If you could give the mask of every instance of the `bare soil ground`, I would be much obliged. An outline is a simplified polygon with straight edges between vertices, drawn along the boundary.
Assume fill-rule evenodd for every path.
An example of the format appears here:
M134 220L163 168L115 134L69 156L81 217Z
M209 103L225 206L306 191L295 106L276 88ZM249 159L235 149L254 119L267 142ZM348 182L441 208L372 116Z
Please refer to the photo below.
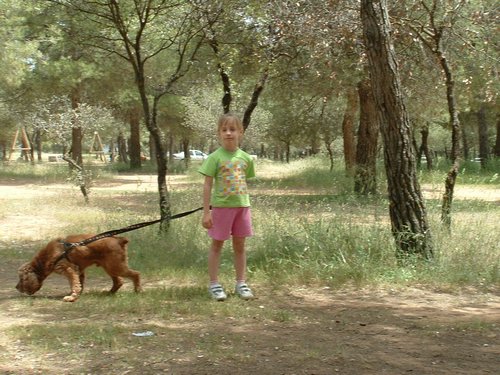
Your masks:
M453 375L500 374L500 295L497 290L487 293L470 290L452 292L414 288L398 289L354 289L332 290L327 288L282 290L276 291L259 285L257 300L249 302L249 315L227 318L224 314L207 317L206 321L178 318L156 323L157 331L153 337L128 339L127 345L134 346L134 358L123 358L113 349L90 358L69 359L54 352L41 357L19 342L11 339L8 332L13 327L65 318L56 312L63 302L54 298L51 312L40 308L34 301L32 309L27 309L22 296L14 288L17 281L16 269L20 265L14 260L5 260L0 263L0 374L307 374L448 374ZM20 238L27 242L45 237L44 226L54 228L61 224L47 214L34 218L19 210L0 218L0 255ZM0 181L0 201L21 198L25 201L55 194L68 187L58 185L44 187L18 184L14 181ZM155 189L155 178L131 177L109 184L108 189L129 189L133 191ZM67 288L64 280L55 278L43 287L49 295L55 291L60 295ZM269 308L282 311L283 319L261 319L256 311ZM466 191L467 197L500 201L498 189L481 198L481 192ZM78 320L83 326L94 318L87 316ZM461 191L456 189L457 200L461 198ZM120 317L114 317L114 322L120 322Z

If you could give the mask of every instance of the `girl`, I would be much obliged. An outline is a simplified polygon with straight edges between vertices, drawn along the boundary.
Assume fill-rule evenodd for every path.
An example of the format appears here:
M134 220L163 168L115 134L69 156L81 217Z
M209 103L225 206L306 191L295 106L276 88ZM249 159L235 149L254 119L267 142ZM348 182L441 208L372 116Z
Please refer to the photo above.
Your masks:
M203 227L208 229L208 234L212 239L208 257L208 268L210 280L209 293L216 301L223 301L228 297L218 280L218 274L221 252L225 241L231 237L234 254L234 264L236 275L235 293L245 300L253 298L252 292L246 283L246 265L245 238L253 235L250 207L250 201L247 186L247 179L255 177L254 164L252 157L239 148L244 132L241 120L233 114L224 114L218 121L218 135L221 147L209 155L198 171L205 176L203 192L203 202L204 210L202 222Z

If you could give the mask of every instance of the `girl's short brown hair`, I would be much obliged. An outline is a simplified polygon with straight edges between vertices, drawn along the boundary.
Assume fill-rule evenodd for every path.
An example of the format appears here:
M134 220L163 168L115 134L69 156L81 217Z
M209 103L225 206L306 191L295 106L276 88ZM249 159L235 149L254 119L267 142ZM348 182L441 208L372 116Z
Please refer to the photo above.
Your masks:
M235 125L238 130L243 131L244 129L242 122L238 116L234 114L230 113L226 113L219 117L218 124L218 130L219 130L225 125Z

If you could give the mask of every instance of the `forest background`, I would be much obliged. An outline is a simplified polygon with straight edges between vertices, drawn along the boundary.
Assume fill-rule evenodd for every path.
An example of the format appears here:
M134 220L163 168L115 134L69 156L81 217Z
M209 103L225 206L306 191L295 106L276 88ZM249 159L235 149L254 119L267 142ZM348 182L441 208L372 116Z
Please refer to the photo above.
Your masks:
M479 374L495 370L497 357L499 256L498 203L500 128L498 112L498 5L493 1L151 1L8 0L0 2L0 137L2 205L0 209L2 265L2 371L64 373L69 362L77 372L111 373L172 371L203 374L213 366L220 373L255 367L256 373L311 371L317 373L399 373L406 371ZM249 276L259 295L255 305L232 301L223 307L211 305L204 286L206 237L196 230L197 216L169 224L170 213L191 209L201 190L194 160L173 161L173 153L197 149L210 153L218 145L214 127L220 114L230 111L241 115L246 131L242 148L257 157L258 180L253 182L257 236L249 250ZM141 297L125 291L112 300L94 291L105 280L97 274L78 307L54 307L53 295L64 293L65 283L48 284L39 298L20 299L13 288L16 266L34 254L32 250L63 231L103 231L156 217L159 202L162 228L131 232L131 265L141 271L148 287ZM134 343L129 336L129 330L152 330L156 335L150 342ZM230 256L226 254L221 268L230 275ZM72 179L78 193L60 184ZM95 360L102 352L114 361ZM66 353L68 361L54 357L54 353ZM136 189L118 187L130 180ZM148 180L155 189L143 189Z
M381 156L378 133L383 135L385 165L394 235L403 251L432 257L431 236L415 171L423 159L430 170L438 155L451 162L443 194L442 222L450 226L454 187L462 158L478 160L483 168L500 153L499 123L497 113L497 57L494 2L480 1L360 2L333 1L323 4L312 2L223 2L115 1L93 2L47 0L25 4L14 0L2 3L2 92L0 149L4 160L11 159L19 134L25 159L42 161L42 151L62 152L76 173L82 193L88 199L82 151L103 152L102 137L113 161L116 153L135 170L148 157L156 163L161 217L168 220L171 205L165 178L174 152L198 148L209 152L217 145L212 127L221 111L241 113L246 131L244 149L256 155L289 161L292 154L303 156L327 152L331 166L335 157L343 156L347 173L353 176L355 191L363 195L377 192L376 161ZM412 203L409 210L398 206Z

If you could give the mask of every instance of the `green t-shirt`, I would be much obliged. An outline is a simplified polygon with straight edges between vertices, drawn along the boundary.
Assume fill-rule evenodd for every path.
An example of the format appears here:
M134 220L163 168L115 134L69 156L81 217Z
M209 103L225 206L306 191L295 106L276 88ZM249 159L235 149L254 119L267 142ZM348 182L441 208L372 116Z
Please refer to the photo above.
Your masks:
M252 157L247 153L238 148L235 152L230 152L221 147L209 155L198 170L202 175L214 177L214 185L212 190L211 203L212 207L250 207L250 201L247 186L247 179L255 176L254 163Z

